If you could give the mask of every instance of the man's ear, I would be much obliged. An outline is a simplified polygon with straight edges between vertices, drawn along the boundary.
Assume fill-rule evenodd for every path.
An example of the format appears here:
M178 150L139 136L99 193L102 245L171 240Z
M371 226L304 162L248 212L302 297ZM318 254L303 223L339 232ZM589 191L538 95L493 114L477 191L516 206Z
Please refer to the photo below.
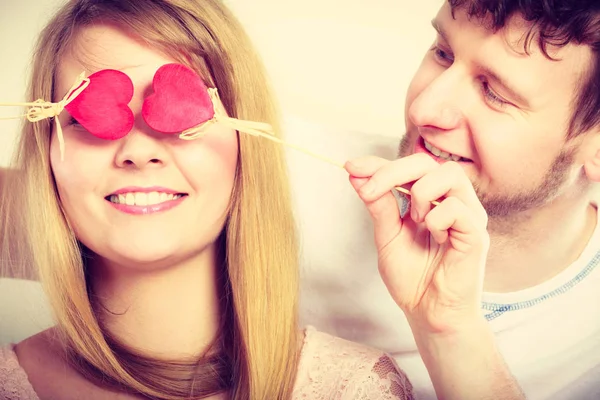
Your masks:
M600 130L589 134L588 138L583 142L582 147L584 155L583 164L586 175L592 182L600 182Z

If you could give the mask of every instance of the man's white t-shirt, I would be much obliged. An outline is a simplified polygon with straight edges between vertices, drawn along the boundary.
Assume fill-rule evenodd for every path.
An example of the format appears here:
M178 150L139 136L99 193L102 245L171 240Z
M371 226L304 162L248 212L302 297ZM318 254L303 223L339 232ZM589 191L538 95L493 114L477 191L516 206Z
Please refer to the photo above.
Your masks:
M560 400L575 400L600 399L600 222L580 258L557 276L542 284L522 291L504 294L484 293L482 311L488 320L507 363L529 399ZM426 369L418 353L412 334L404 316L391 299L380 279L376 279L376 254L365 255L363 251L360 261L371 264L357 265L351 262L344 265L343 271L333 271L308 262L303 270L302 307L302 320L320 329L345 338L377 347L393 355L414 386L417 400L435 399L435 393Z

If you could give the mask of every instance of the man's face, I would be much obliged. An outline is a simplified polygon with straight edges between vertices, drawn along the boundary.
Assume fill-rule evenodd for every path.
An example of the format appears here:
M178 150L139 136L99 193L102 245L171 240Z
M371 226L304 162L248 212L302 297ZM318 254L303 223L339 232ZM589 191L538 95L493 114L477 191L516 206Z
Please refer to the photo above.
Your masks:
M560 61L549 60L540 50L535 39L529 49L529 55L524 53L523 41L529 26L518 16L512 18L505 28L495 33L487 29L475 18L469 19L463 10L455 10L453 19L450 6L445 3L432 23L438 32L435 43L425 57L408 90L405 113L407 132L400 145L400 157L419 152L426 152L439 162L451 159L460 163L472 181L483 204L491 217L505 217L539 206L573 189L573 185L579 184L583 166L578 157L579 140L565 141L576 95L592 59L591 49L584 46L568 45L560 49L548 47L549 55Z

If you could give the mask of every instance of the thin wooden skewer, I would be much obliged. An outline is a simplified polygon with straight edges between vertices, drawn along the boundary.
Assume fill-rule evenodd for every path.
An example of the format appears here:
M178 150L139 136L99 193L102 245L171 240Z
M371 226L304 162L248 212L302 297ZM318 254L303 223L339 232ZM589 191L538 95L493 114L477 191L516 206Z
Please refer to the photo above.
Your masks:
M344 170L344 165L329 158L315 153L307 149L294 144L290 143L271 135L261 132L255 132L260 136L289 147L313 157L340 168ZM398 186L394 188L395 190L409 196L411 195L410 191L402 187ZM435 206L440 205L439 201L430 201Z

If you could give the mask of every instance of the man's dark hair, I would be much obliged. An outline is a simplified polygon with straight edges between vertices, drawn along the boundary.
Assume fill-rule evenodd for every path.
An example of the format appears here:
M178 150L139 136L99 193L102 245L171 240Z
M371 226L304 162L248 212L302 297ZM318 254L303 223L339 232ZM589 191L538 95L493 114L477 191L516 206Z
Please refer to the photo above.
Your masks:
M510 18L514 15L519 15L531 24L531 28L525 39L525 49L526 53L533 39L537 39L537 44L546 57L551 58L547 51L548 46L556 46L561 47L570 43L589 46L593 52L593 59L589 69L582 80L573 104L574 108L567 135L569 139L600 125L600 0L448 0L454 14L457 9L464 10L470 18L476 18L485 23L487 28L496 31L504 27Z

